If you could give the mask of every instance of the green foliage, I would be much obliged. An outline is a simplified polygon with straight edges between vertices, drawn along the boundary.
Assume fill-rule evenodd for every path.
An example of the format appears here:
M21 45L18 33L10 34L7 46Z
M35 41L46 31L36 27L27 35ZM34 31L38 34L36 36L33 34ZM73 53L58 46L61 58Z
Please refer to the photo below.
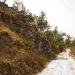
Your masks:
M41 10L41 15L37 17L37 27L40 31L44 31L46 28L47 30L48 24L45 13L42 11Z
M54 38L55 41L57 39L58 33L58 28L56 26L53 32Z
M71 46L71 39L70 35L67 35L67 37L65 41L66 46L69 47Z
M27 49L31 47L32 45L32 41L30 40L26 40L24 43L25 48L27 48Z
M58 51L61 44L61 46L64 46L65 45L64 38L64 36L67 34L63 33L59 33L57 27L55 27L55 29L53 31L49 30L44 33L47 35L45 35L47 39L50 43L51 44L53 51L54 49Z
M33 22L34 20L34 19L31 12L28 12L30 13L26 15L27 19L29 22Z
M54 40L54 38L53 31L48 30L48 31L45 32L45 35L48 41L52 44L53 44Z
M73 39L71 43L71 46L75 46L75 39Z
M64 44L64 37L63 39L64 33L60 33L57 35L56 42L58 42L59 46L61 44Z

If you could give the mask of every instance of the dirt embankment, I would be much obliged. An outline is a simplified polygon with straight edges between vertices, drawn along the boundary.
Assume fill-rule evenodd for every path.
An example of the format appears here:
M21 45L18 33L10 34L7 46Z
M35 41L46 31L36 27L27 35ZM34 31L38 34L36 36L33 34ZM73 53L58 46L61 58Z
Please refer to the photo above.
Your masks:
M73 58L75 58L75 47L74 46L70 48L71 50L71 52L70 53Z

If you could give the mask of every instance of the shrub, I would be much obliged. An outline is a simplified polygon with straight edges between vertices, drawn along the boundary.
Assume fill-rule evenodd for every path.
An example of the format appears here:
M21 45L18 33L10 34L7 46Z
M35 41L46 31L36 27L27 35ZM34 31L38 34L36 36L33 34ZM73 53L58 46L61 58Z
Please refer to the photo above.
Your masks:
M30 40L26 40L24 43L25 48L29 49L32 45L32 41Z

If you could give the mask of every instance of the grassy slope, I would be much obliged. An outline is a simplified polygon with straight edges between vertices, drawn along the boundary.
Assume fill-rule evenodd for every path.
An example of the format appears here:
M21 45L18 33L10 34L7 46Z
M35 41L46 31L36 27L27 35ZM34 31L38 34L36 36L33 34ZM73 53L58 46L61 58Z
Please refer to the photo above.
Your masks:
M42 53L37 52L39 51L31 50L26 50L22 48L18 49L16 45L16 47L11 46L13 47L9 48L6 50L6 48L2 49L0 47L1 52L0 50L0 75L3 71L3 75L6 75L5 72L7 72L7 75L8 75L12 74L10 75L16 75L16 70L18 74L19 73L18 75L20 74L23 75L30 75L39 71L43 68L44 68L44 66L48 59L46 58L48 57L44 57L46 56ZM1 25L0 28L0 34L2 32L6 33L5 32L9 34L9 35L13 41L14 43L17 39L17 41L22 41L23 40L19 35L14 32L12 32L9 28L5 27L5 24L1 22L0 25ZM9 70L10 68L10 72Z
M0 21L0 34L9 33L8 34L6 37L7 38L8 37L12 40L10 42L9 39L7 39L6 40L4 36L2 36L0 35L0 37L4 38L5 42L6 41L10 44L8 45L9 44L5 44L2 39L1 41L0 39L0 74L3 75L33 75L38 72L42 70L45 66L45 64L49 61L47 60L54 59L56 55L54 54L56 54L54 50L54 52L46 53L40 52L36 49L25 49L24 47L20 47L19 49L18 45L13 45L14 42L15 44L17 40L17 42L21 42L21 44L23 44L23 40L26 40L26 38L21 38L23 37L19 36L19 34L14 31L12 31L9 27L9 25L2 21ZM15 11L14 11L10 8L5 7L3 8L0 7L0 11L4 13L6 15L13 17L15 17L16 13ZM12 44L10 48L10 46L8 46L11 44ZM1 47L2 44L3 47Z
M26 50L22 48L18 49L16 45L16 47L11 46L13 47L9 48L8 48L7 52L6 49L0 49L1 50L0 53L0 73L1 75L3 71L3 75L6 75L5 73L7 72L7 74L8 75L12 74L10 75L16 75L16 71L18 75L20 74L23 75L31 75L41 70L45 67L45 64L48 60L47 56L45 54L41 53L36 50L37 51L33 50ZM7 27L6 26L5 28L6 24L2 22L0 24L0 33L3 32L4 32L8 33L12 40L15 42L16 40L21 41L24 39L20 37L17 33L13 32ZM50 57L53 58L53 57L54 56ZM10 68L10 72L9 70Z

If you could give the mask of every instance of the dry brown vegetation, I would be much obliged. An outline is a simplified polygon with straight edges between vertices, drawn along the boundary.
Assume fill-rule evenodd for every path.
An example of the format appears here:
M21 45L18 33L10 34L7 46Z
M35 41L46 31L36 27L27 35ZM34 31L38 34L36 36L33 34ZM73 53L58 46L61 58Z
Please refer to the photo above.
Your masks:
M72 55L75 59L75 46L74 46L70 48L71 50L71 57Z
M26 20L22 19L22 16L17 16L17 12L12 8L8 7L7 5L0 2L0 12L2 16L0 16L0 75L33 75L40 71L44 68L46 63L51 60L54 59L59 52L55 47L52 51L47 52L45 51L39 51L37 47L38 43L38 40L39 42L41 38L43 42L44 40L44 43L48 43L47 42L42 35L42 38L41 35L37 30L36 32L37 36L36 34L36 40L34 44L32 45L35 45L31 47L32 42L30 38L29 37L29 36L34 28L31 26L29 26L29 22Z

